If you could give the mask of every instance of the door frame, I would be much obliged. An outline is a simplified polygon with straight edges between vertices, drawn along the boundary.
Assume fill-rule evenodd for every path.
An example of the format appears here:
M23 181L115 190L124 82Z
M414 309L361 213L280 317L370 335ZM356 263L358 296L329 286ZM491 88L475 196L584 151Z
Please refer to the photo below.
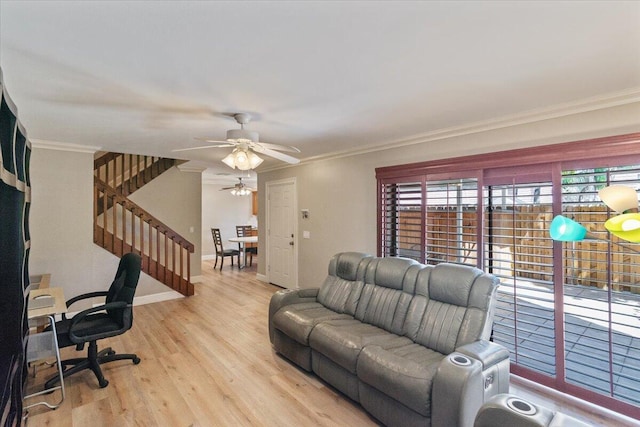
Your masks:
M267 226L266 235L266 256L265 260L266 262L265 271L266 279L270 284L270 268L271 264L270 255L270 240L271 218L271 197L272 187L279 185L289 184L293 185L293 191L292 212L294 241L292 270L293 284L292 289L299 289L298 278L298 228L297 213L298 209L297 182L295 177L282 179L269 181L265 183L266 192L265 197L266 202L265 221Z

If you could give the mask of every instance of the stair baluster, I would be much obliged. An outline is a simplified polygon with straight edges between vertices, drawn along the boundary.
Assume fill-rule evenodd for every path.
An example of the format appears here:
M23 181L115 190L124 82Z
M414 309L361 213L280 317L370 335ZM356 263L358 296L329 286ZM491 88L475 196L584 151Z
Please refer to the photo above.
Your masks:
M173 289L186 296L193 295L194 289L190 279L190 254L194 252L194 245L126 197L130 194L175 165L175 160L156 157L116 153L107 153L94 160L94 242L119 257L128 252L136 252L141 255L143 271Z

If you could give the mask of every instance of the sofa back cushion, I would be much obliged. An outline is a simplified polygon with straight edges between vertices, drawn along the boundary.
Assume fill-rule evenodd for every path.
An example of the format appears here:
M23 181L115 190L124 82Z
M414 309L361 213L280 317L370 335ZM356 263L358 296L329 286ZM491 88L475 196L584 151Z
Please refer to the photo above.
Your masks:
M375 258L368 264L364 282L365 282L355 316L359 320L402 336L403 326L415 287L416 278L422 266L412 259L390 258Z
M444 354L448 354L460 346L481 339L489 339L491 331L497 287L499 282L497 278L474 267L443 263L431 268L427 266L417 275L415 293L408 311L403 333L417 343Z
M324 306L338 313L344 314L355 315L356 307L362 291L366 269L372 258L370 255L357 252L346 252L334 255L330 261L328 274L319 291L317 299Z

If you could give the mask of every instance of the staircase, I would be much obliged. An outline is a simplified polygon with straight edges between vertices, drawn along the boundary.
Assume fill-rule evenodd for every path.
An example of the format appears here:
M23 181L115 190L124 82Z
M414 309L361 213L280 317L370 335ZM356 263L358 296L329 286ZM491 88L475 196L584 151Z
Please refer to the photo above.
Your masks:
M194 287L190 280L190 254L194 252L193 244L132 201L126 197L176 164L176 160L157 157L117 153L105 153L94 160L94 243L119 257L128 252L136 252L142 257L142 270L152 277L185 296L193 295Z

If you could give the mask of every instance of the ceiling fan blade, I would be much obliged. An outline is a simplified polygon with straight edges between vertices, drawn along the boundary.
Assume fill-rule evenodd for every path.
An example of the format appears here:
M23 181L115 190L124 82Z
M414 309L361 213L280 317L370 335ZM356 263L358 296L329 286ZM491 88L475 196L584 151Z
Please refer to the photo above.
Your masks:
M224 144L220 143L220 144L209 145L203 146L186 148L180 149L175 149L171 151L173 152L178 152L196 150L212 148L222 148L233 147L236 145L234 144Z
M289 152L300 153L300 150L298 148L291 146L261 142L259 142L254 144L259 145L267 149L282 151Z
M195 140L206 142L216 143L232 145L236 145L236 143L232 141L224 140L220 140L204 137L194 137Z
M235 186L231 187L228 187L220 188L220 191L229 190L236 188Z
M288 163L291 164L299 164L300 160L291 156L284 154L274 150L263 147L257 148L256 146L255 151L256 151L269 156Z

